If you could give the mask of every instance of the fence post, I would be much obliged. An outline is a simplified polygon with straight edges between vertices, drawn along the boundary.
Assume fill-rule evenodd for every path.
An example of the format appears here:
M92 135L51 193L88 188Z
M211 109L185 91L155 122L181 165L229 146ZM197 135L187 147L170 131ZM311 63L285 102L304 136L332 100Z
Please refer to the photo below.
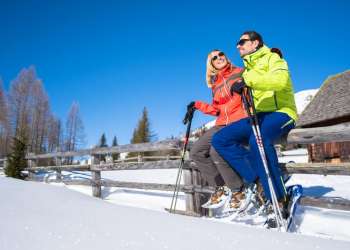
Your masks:
M201 196L199 192L194 191L194 198L193 196L194 202L194 212L195 212L202 215L201 200ZM194 169L192 171L192 179L193 187L201 187L201 185L200 174L198 170Z
M62 173L61 169L57 168L56 171L56 180L58 181L62 181ZM62 161L60 157L55 157L56 166L60 167L62 165Z
M8 161L7 157L4 158L3 167L4 171L5 171L7 167Z
M31 169L35 167L36 167L37 163L36 165L36 160L31 159L29 160L28 161L28 167L29 165L28 173L28 177L30 180L34 179L34 171L32 170Z
M91 171L92 175L92 195L95 197L101 198L102 197L101 182L101 171ZM91 165L96 165L100 163L99 157L92 155L91 158Z
M142 159L143 161L141 154L138 154L138 163L142 163Z
M185 193L186 211L190 213L191 213L195 212L194 207L195 202L194 197L194 192L185 192ZM192 182L193 178L192 177L192 170L185 170L183 171L184 177L184 185L187 187L193 187L193 183Z
M0 167L0 173L2 170L4 174L5 173L7 166L7 158L5 158L7 157L3 158L3 164L1 169Z

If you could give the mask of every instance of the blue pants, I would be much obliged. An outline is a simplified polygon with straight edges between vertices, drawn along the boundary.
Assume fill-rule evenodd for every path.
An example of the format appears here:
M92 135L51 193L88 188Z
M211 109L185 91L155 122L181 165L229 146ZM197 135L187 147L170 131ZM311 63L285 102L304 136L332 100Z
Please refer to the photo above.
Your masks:
M252 128L249 118L245 118L231 124L223 128L214 135L212 141L212 145L216 150L240 175L246 183L251 183L255 181L259 178L261 183L263 186L266 198L271 200L271 197L267 177ZM269 112L267 113L258 113L258 117L260 129L272 182L276 193L277 199L285 198L286 193L284 184L279 166L276 152L273 143L277 139L288 133L295 125L294 120L284 113L278 112ZM243 145L249 144L249 149Z

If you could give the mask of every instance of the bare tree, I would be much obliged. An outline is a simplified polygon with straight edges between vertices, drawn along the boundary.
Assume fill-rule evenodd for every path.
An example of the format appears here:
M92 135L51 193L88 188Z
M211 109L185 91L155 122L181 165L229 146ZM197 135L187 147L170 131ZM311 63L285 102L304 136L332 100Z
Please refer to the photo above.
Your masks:
M63 137L62 132L61 121L53 116L54 115L51 115L48 122L48 146L47 148L48 152L59 151L63 150L62 145Z
M25 143L29 152L40 153L46 152L48 148L48 138L49 132L48 130L51 114L48 96L44 88L41 80L37 77L35 69L36 68L32 67L22 69L14 81L11 82L9 97L10 107L11 105L10 114L10 119L13 136Z
M65 145L65 149L68 151L73 151L77 149L85 144L85 139L84 128L82 120L80 116L78 103L74 102L73 102L68 115L66 123Z
M10 137L10 129L8 112L8 108L6 95L3 86L1 78L0 81L0 157L3 157L8 154Z
M31 114L32 92L32 88L33 84L37 81L35 69L32 66L28 69L22 69L19 74L15 80L11 82L9 97L10 105L11 109L10 110L11 124L13 131L14 137L15 137L23 141L25 138L29 138L31 126Z
M32 97L32 102L30 107L31 111L31 125L30 136L31 134L30 143L30 151L36 153L41 153L46 151L48 136L48 128L50 116L50 112L49 101L48 97L44 89L40 80L33 83L31 95Z

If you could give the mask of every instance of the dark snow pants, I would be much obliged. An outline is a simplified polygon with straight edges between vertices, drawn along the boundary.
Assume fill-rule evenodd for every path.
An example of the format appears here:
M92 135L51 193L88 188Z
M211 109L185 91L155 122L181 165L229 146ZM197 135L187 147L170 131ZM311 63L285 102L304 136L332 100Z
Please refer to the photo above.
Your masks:
M224 126L215 126L204 133L194 144L191 149L190 154L190 158L195 162L197 167L201 174L202 178L206 181L209 186L220 186L227 185L231 189L239 189L242 184L241 178L237 174L222 158L215 150L211 145L211 141L213 134L220 130Z

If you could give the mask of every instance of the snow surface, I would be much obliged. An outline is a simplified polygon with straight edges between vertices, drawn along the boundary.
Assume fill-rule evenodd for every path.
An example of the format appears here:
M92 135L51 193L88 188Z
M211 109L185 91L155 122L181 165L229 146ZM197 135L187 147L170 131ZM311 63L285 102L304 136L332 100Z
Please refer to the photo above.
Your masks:
M307 149L301 148L299 149L289 150L280 152L281 155L279 156L278 157L279 162L282 163L287 163L291 162L296 163L308 163L309 158Z
M300 207L296 214L297 228L296 232L300 234L350 241L350 213L345 211L340 211L325 209L306 207ZM167 192L151 190L143 190L120 188L102 188L102 196L104 200L114 204L147 209L165 213L164 209L170 206L172 196L172 192ZM304 194L308 196L321 197L341 197L346 199L350 199L350 190L347 189L350 185L350 176L345 176L299 175L293 175L287 185L300 184L304 187ZM120 181L143 182L171 184L175 182L177 170L125 170L123 171L110 171L102 172L102 178ZM91 187L87 186L65 185L61 183L51 185L64 186L69 189L77 191L89 196L92 194ZM66 172L62 172L64 179L77 179L81 178L90 179L91 175L87 172ZM180 193L177 209L185 210L185 198L183 193ZM44 174L43 172L42 179L56 179L55 173ZM229 220L215 220L219 222L232 224L233 222ZM323 225L335 225L328 227Z
M248 250L281 249L285 250L312 249L350 249L350 242L318 238L307 236L259 229L231 224L219 223L199 218L195 218L118 205L111 204L100 199L90 197L70 190L66 188L40 183L26 182L0 176L0 195L1 199L0 214L1 223L0 232L0 249L50 250L67 249L81 250L98 249L192 249L208 250L219 249L243 249Z

